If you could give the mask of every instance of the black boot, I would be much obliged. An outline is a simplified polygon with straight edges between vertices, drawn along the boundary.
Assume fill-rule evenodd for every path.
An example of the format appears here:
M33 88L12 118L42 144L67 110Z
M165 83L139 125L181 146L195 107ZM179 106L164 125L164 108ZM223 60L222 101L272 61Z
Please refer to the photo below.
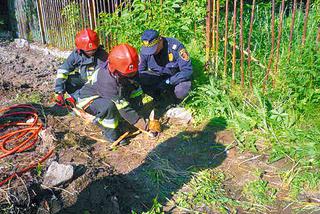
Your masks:
M103 132L102 133L106 140L107 140L111 143L112 143L117 140L120 136L120 135L117 130L118 129L104 128ZM128 144L127 140L125 139L124 139L119 142L119 145L124 145Z

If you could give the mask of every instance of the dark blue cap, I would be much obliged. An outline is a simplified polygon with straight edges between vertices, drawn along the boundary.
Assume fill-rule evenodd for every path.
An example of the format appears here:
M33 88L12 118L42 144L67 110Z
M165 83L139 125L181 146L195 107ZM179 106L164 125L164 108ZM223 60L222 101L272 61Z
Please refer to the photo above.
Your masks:
M156 52L158 43L159 43L159 35L158 31L150 29L149 30L145 30L141 37L142 43L141 54L148 55L152 55Z

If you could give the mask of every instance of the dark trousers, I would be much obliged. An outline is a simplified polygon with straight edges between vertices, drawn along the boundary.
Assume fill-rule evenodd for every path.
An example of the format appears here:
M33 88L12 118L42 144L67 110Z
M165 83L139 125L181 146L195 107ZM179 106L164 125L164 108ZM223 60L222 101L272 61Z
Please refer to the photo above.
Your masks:
M179 101L183 100L189 93L191 89L191 81L184 81L179 83L175 85L170 85L165 83L165 80L169 77L165 77L149 73L145 72L147 73L141 73L139 74L140 82L142 88L144 92L155 99L160 99L161 94L165 94L163 93L168 92L170 93Z
M82 79L81 78L79 73L74 74L70 75L69 75L67 80L65 84L66 88L66 92L69 94L72 94L83 87L84 85L84 83Z

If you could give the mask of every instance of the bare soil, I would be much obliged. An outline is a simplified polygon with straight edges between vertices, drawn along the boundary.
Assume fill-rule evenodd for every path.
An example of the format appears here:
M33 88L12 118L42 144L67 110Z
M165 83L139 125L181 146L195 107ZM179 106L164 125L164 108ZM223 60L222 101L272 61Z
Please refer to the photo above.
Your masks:
M286 196L285 188L282 184L279 174L279 167L291 167L289 162L283 161L281 166L267 164L266 157L248 153L240 153L236 147L232 132L221 126L203 125L195 127L187 124L179 125L172 123L165 123L163 133L156 139L152 140L142 134L135 136L129 145L110 150L106 143L95 140L102 137L98 128L86 123L66 110L53 106L50 100L53 89L56 69L62 61L51 56L25 48L21 49L17 48L15 44L3 41L0 45L0 107L22 102L16 96L23 93L27 96L37 93L41 93L41 105L36 105L44 114L42 120L55 137L54 143L56 147L55 154L49 159L40 176L32 171L24 174L21 178L13 180L10 184L1 188L0 195L0 209L8 213L129 213L133 210L139 212L146 211L152 206L153 198L157 197L167 213L184 213L175 206L174 201L176 193L182 189L191 180L191 172L198 172L203 169L214 168L221 169L228 177L225 186L229 196L238 200L243 200L242 189L246 182L257 179L256 170L262 171L263 178L280 191ZM47 188L41 185L43 174L49 163L54 160L66 164L72 164L76 170L76 175L72 181L57 188ZM291 209L286 201L280 198L273 206L268 206L269 213L290 213ZM247 213L251 211L239 210L239 213Z

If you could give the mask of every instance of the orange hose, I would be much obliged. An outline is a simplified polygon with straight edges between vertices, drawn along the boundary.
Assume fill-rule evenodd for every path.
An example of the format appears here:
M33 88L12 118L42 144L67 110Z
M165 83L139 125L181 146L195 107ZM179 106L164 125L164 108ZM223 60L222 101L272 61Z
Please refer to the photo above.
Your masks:
M33 106L29 105L16 105L0 109L0 114L2 113L0 120L6 118L13 116L18 116L24 118L19 121L9 122L0 125L0 130L4 130L6 129L13 128L13 130L6 130L4 134L0 134L0 159L7 157L16 153L22 153L33 147L37 143L38 139L38 133L42 130L43 126L39 120L38 116L37 111ZM28 166L20 170L18 170L0 182L0 187L12 179L35 167L39 164L43 162L53 154L53 149L50 149L39 161L33 162ZM9 143L14 144L13 148L8 148ZM19 111L19 109L26 109L29 111ZM32 119L32 122L25 122L25 120L29 120ZM9 112L14 111L15 112Z

